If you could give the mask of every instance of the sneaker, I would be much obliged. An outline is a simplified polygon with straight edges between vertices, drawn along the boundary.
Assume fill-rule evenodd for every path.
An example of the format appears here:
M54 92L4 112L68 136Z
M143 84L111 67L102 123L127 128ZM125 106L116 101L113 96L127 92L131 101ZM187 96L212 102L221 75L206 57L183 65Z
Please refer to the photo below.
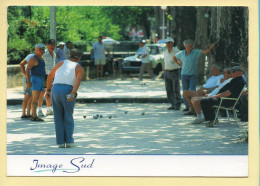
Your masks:
M205 121L205 118L197 118L190 124L199 124Z
M174 107L170 106L172 107L167 108L167 110L174 110Z
M38 116L44 116L43 112L41 111L43 110L38 110Z
M65 144L60 144L59 143L58 148L65 148Z
M75 144L73 143L67 143L66 146L66 148L71 148L75 147Z
M50 110L46 112L46 116L51 115L53 115L53 111L51 110Z

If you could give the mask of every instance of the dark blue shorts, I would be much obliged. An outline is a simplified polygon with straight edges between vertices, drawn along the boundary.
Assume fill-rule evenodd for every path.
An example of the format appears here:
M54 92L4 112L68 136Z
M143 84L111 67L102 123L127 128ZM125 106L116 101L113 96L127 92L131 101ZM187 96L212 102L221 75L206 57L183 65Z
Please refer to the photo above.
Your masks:
M31 76L31 80L30 78L32 85L32 91L44 91L44 83L45 77L37 76Z

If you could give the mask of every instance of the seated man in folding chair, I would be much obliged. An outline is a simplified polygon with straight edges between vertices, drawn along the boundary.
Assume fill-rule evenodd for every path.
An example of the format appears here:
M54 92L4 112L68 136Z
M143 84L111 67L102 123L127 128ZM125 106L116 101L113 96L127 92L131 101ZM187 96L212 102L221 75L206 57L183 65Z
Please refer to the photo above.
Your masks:
M219 86L221 78L222 80L223 78L223 74L222 76L220 67L214 64L213 63L211 70L211 72L212 76L207 80L205 84L200 87L201 88L196 91L189 90L185 90L183 93L183 96L185 100L189 106L190 108L188 112L184 113L184 115L196 115L195 111L192 105L191 100L194 97L199 97L204 96L212 91Z
M242 76L243 74L242 69L241 71L240 66L236 66L231 68L231 76L233 79L222 88L220 90L217 95L212 96L212 97L201 100L201 107L204 115L207 122L207 127L214 127L214 122L218 124L218 120L215 121L215 111L213 107L215 105L219 105L221 97L236 98L239 96L245 84L245 82ZM233 106L235 101L233 100L224 100L222 104L224 106L229 107Z
M196 118L191 124L199 124L205 121L205 120L201 107L201 100L208 98L209 98L215 95L228 83L232 80L231 74L231 70L229 68L225 68L223 74L224 75L223 82L218 84L218 87L213 90L210 94L206 94L205 96L192 97L191 102L190 108L193 108L196 113L197 117Z

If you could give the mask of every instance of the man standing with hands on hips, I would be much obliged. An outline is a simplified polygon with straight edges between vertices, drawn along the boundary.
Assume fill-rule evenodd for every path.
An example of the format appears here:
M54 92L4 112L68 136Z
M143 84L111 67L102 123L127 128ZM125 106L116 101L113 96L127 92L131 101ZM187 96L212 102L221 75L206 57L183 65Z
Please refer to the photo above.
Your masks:
M82 66L78 64L80 61L82 54L82 52L76 49L72 49L70 53L70 59L59 62L53 69L48 76L47 81L47 91L46 96L51 97L53 106L55 127L56 135L56 142L59 148L65 148L65 143L67 148L74 147L74 141L73 137L74 127L73 111L76 100L77 91L79 87L82 80L84 74L84 70Z
M171 105L168 109L169 110L179 110L181 105L180 85L180 67L177 63L173 61L173 56L181 50L177 49L179 48L173 47L174 41L171 37L168 37L166 40L166 48L167 48L164 52L164 64L165 68L164 73L165 85L166 89L167 97L168 100Z
M32 110L31 121L44 121L44 120L38 117L36 112L41 92L44 91L45 70L45 63L42 57L45 52L44 49L45 45L40 43L35 45L35 55L32 57L30 59L27 66L26 72L27 86L32 89Z

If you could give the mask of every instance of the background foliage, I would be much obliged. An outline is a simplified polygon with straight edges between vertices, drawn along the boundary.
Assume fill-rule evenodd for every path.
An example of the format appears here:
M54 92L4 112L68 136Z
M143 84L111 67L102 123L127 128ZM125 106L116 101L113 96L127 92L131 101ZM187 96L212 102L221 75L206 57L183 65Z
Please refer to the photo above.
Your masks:
M96 6L88 7L78 6L71 7L61 6L56 8L56 25L57 41L71 41L75 42L96 41L99 35L111 37L116 40L125 40L129 39L125 29L129 26L134 26L143 22L147 18L148 14L152 14L154 8L150 7L94 7ZM32 52L35 44L38 43L46 43L49 38L50 22L50 7L38 6L19 6L10 6L8 9L8 22L9 26L8 33L8 64L16 64L28 54Z
M77 46L82 46L82 42L90 47L99 35L110 37L119 41L130 41L129 32L136 28L136 31L143 29L144 39L149 39L154 42L156 36L161 40L163 33L161 26L165 24L167 28L164 35L173 37L177 46L181 49L184 49L182 42L187 39L191 39L195 41L195 48L202 49L208 48L211 43L216 43L215 49L208 56L209 62L208 71L212 63L216 63L223 67L228 66L233 62L240 63L247 67L248 45L248 7L181 7L169 6L164 12L160 6L149 7L147 6L118 6L114 7L110 6L104 7L96 6L56 6L56 21L57 41L72 41L75 45L79 43ZM27 54L32 53L36 43L46 43L49 38L50 24L50 6L10 6L8 9L8 21L9 25L8 34L8 64L18 64ZM204 77L205 67L205 60L203 57L198 65L199 77ZM80 48L85 51L89 51L89 48ZM165 23L162 22L163 18L162 15L165 15Z

